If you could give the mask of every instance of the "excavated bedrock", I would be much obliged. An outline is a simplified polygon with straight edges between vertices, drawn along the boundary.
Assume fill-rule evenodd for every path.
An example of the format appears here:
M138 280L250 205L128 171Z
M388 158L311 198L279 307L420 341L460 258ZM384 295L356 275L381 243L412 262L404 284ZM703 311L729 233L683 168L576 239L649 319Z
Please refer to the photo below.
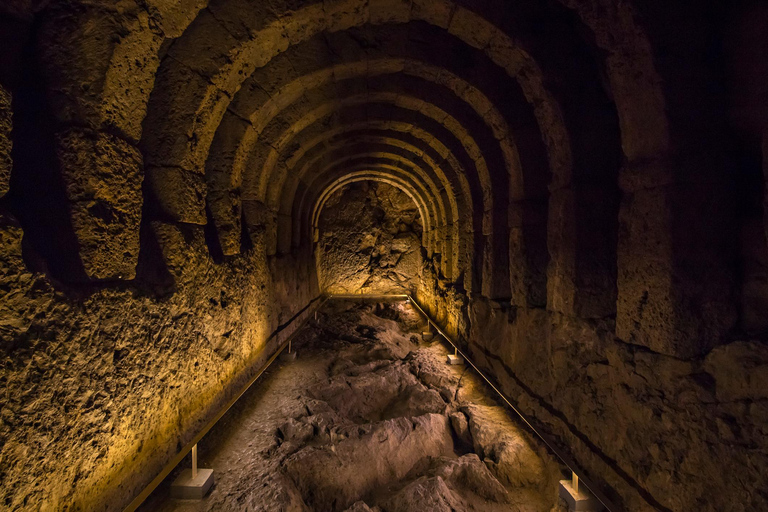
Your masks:
M307 511L329 512L490 511L565 512L564 504L557 498L557 483L564 471L536 439L521 427L495 402L481 379L465 367L446 365L447 348L437 341L423 342L420 334L427 326L411 306L399 302L371 304L333 301L292 342L298 359L275 364L248 392L200 444L201 466L215 468L217 481L208 497L201 501L170 500L168 487L185 463L175 470L141 508L146 511L172 511L235 510L300 512Z

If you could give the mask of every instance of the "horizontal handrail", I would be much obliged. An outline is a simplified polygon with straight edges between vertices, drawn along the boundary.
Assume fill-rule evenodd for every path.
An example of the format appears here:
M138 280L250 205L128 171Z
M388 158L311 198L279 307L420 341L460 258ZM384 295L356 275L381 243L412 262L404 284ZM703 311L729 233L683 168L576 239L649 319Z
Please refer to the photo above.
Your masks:
M410 297L408 294L361 294L332 294L327 297L330 299L357 299L355 300L364 299L368 299L372 300L381 299L406 299Z
M546 434L539 432L529 420L511 401L485 374L467 355L440 327L417 302L414 297L408 295L409 300L434 327L435 329L455 350L501 398L540 439L560 460L571 472L579 476L579 482L583 484L610 512L617 512L618 510L613 504L589 479L584 477L575 462L571 457L564 453L552 442Z
M528 419L496 385L440 327L410 294L331 294L325 296L315 310L319 310L328 300L371 299L369 300L393 299L408 300L434 327L438 334L450 344L455 350L521 419L536 436L540 438L551 451L568 469L579 476L580 482L611 512L619 511L589 479L585 478L573 460L553 443L546 434L540 433ZM251 387L271 365L309 319L309 315L297 328L278 348L275 352L244 386L239 393L232 397L222 409L165 465L163 469L124 510L124 512L134 512L146 499L226 413Z
M134 512L186 456L229 410L251 387L271 365L292 340L296 333L308 322L311 315L308 315L298 326L294 332L279 346L275 352L248 381L239 392L228 401L225 405L164 467L161 471L129 504L123 512ZM330 296L325 296L321 302L313 309L318 310L329 300ZM307 307L311 306L317 298L312 300Z

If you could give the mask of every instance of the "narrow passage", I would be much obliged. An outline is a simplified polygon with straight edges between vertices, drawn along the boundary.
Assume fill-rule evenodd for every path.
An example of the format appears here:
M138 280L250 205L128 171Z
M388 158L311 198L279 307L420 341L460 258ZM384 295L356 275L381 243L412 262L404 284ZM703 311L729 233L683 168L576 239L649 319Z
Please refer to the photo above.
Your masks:
M350 512L479 511L563 512L567 510L557 497L557 485L563 470L532 436L518 426L494 399L486 385L467 367L446 365L447 348L439 342L421 339L427 325L412 307L402 302L370 304L332 301L294 339L293 346L299 355L295 361L276 362L200 444L200 466L215 468L216 482L208 497L201 501L172 500L167 487L181 468L177 468L144 504L142 511L181 512L216 511Z

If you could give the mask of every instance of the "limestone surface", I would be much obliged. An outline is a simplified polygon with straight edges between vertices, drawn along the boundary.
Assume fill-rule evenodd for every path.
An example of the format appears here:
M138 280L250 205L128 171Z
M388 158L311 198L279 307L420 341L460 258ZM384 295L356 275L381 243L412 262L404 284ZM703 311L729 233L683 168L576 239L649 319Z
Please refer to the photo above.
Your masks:
M0 85L0 197L6 194L9 190L12 165L11 153L12 145L11 131L12 131L11 93Z
M299 358L277 367L231 411L200 447L203 464L217 468L217 482L209 497L198 503L168 499L167 483L159 488L141 510L176 511L229 510L241 506L262 510L349 512L386 511L518 511L563 512L554 484L561 474L561 468L536 440L520 429L506 411L497 406L477 376L467 370L444 365L445 348L437 342L424 343L414 334L425 325L413 308L403 303L358 304L333 300L321 313L318 319L299 333L292 346ZM471 441L462 442L451 418L457 414L471 416ZM500 443L518 457L498 456Z
M361 182L342 188L329 198L321 214L318 228L320 235L317 246L318 277L321 289L329 293L406 293L415 286L422 264L422 222L416 204L401 190L385 183Z
M15 218L0 213L0 377L5 394L0 409L0 500L9 510L115 510L128 503L152 478L152 473L166 461L168 447L183 443L241 386L243 372L254 371L276 347L276 332L296 327L289 321L312 299L306 278L284 283L272 280L271 274L288 276L277 263L272 269L263 254L253 253L225 265L216 265L208 254L202 229L155 223L152 230L161 266L146 270L140 285L130 289L69 290L69 295L43 273L28 270L27 263L36 256L25 253L22 228ZM270 296L270 291L286 289L291 293Z
M768 3L754 0L706 2L612 0L0 0L0 402L0 507L18 510L120 510L322 299L320 293L409 293L556 445L567 451L599 490L628 512L740 512L764 509L768 498L768 407L765 396L768 330ZM325 323L326 335L372 349L330 361L301 403L347 438L327 442L301 412L282 410L268 427L280 465L312 448L330 465L338 451L365 450L382 431L407 444L412 434L433 458L428 465L384 459L379 470L405 476L390 485L365 469L336 506L331 498L344 482L311 480L299 462L271 473L263 491L233 484L235 498L214 498L223 509L301 509L313 503L354 510L461 509L509 503L495 491L478 499L474 483L491 475L514 499L526 489L552 485L548 473L533 463L493 403L461 404L466 390L410 340L413 325L402 331L373 319L403 320L386 309ZM454 454L443 454L445 431L450 429ZM364 432L346 429L349 423L372 426ZM375 488L389 494L360 496Z

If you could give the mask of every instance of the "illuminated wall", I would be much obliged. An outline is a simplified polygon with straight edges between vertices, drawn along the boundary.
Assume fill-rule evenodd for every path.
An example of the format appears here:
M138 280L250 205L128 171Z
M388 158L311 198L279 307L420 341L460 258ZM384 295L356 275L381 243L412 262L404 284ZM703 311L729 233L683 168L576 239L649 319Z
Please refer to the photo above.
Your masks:
M418 207L406 193L391 185L372 181L363 181L348 185L333 193L325 203L319 216L317 230L319 237L315 247L319 286L324 293L337 294L363 293L370 294L397 294L408 293L417 286L422 265L422 238L423 228Z
M765 9L759 2L655 2L599 0L311 0L304 2L245 0L56 0L0 3L0 314L5 402L0 403L0 502L16 508L57 510L69 503L88 509L119 509L243 377L243 370L270 350L269 337L321 293L317 270L333 261L322 249L322 215L339 190L368 179L399 189L415 203L421 224L420 261L405 276L420 302L581 465L626 510L722 511L758 508L766 498L766 368L766 196ZM349 291L366 288L361 277Z

